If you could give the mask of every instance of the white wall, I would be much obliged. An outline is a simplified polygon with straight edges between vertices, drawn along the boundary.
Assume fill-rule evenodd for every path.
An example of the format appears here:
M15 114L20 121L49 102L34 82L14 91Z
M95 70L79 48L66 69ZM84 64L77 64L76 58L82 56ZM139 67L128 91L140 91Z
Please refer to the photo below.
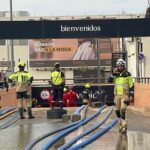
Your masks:
M38 71L34 69L29 69L29 71L34 77L34 79L50 79L50 71L38 70L40 71Z
M73 70L65 70L65 78L68 79L73 79L74 77ZM66 80L66 84L73 84L75 82L72 80Z
M127 63L128 67L128 71L130 72L133 77L136 77L136 56L137 58L136 53L136 42L135 41L133 42L128 42L128 41L127 39L126 46L127 50L127 54L128 58L127 56L128 62Z
M139 67L142 65L142 70L139 71L141 71L140 75L141 73L141 77L150 77L150 37L143 37L142 36L141 41L143 44L143 53L145 57L144 61L142 62L139 61L138 63ZM126 39L126 43L128 55L128 70L131 72L132 76L136 77L136 69L137 71L136 59L138 56L136 54L137 45L136 47L136 42L135 38L133 42L128 42L127 43L128 39Z
M143 50L145 58L144 66L145 68L145 77L150 77L150 37L144 37L143 39L142 37L143 45Z
M0 61L4 60L3 59L7 60L7 50L6 46L0 46Z
M15 64L15 70L18 70L18 66L17 68L19 59L22 61L23 61L27 63L28 61L28 46L15 46L14 49L14 59L16 63Z

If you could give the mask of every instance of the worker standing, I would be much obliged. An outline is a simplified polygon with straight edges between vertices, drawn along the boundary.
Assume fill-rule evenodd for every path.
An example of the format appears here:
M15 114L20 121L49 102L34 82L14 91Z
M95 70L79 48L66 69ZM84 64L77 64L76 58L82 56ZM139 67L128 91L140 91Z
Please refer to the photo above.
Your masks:
M85 86L82 92L82 94L83 104L88 105L86 104L90 105L91 101L90 100L90 94L91 90L90 92L91 85L92 84L89 83L85 84Z
M20 119L25 119L24 115L23 114L24 110L23 105L23 99L27 100L26 101L27 108L29 119L31 119L35 118L32 114L32 109L31 111L32 103L31 98L29 92L29 88L33 80L33 76L29 73L24 70L26 65L24 62L20 61L18 64L19 69L20 70L10 75L8 79L9 81L10 82L15 81L16 83L16 93L18 102L18 106L20 115Z
M127 71L125 67L126 62L122 59L118 59L116 64L116 68L114 70L113 74L109 77L108 82L111 83L113 82L115 85L114 92L115 98L114 100L116 108L115 107L115 112L119 120L119 131L122 133L126 133L127 127L126 111L128 104L129 106L130 98L133 97L134 87L133 78L131 76L130 72Z
M52 84L53 96L51 107L53 109L54 109L54 105L56 100L58 101L58 104L61 109L63 108L63 91L65 84L65 77L64 72L60 69L60 65L59 63L55 63L54 68L54 70L51 74L51 80Z

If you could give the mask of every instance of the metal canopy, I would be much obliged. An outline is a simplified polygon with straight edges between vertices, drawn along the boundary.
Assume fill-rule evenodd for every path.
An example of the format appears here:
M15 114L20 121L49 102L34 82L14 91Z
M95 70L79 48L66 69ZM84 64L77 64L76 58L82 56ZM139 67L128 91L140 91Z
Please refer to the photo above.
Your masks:
M150 36L150 19L146 18L140 19L142 18L137 18L139 19L119 19L91 20L51 20L29 21L0 21L0 39L24 39L51 38L77 38L96 37L129 37L136 36L134 37L143 36Z

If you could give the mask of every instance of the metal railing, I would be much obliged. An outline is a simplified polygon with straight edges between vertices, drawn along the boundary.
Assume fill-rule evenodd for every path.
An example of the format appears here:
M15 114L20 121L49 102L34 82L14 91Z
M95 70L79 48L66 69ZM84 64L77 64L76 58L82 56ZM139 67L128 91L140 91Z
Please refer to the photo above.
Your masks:
M104 80L100 83L98 83L98 78L66 78L65 81L66 81L66 85L72 85L70 84L77 85L82 85L86 83L90 83L94 85L104 84L108 84L107 82L107 78L103 79ZM150 84L150 77L134 77L134 81L135 83ZM34 85L38 84L42 85L45 84L43 85L47 84L48 86L48 81L50 81L50 79L34 79L33 84Z
M103 79L104 80L100 83L98 83L98 78L66 78L65 81L66 81L66 85L84 85L86 83L91 83L93 85L99 85L104 84L102 85L107 84L108 84L107 82L107 78ZM32 82L32 86L50 86L49 82L51 82L51 80L49 79L34 79L33 84ZM134 81L135 83L150 84L150 77L134 77ZM4 83L4 81L0 81L0 88L5 88Z
M98 78L66 78L65 81L66 84L64 84L68 86L73 85L79 85L77 86L83 85L87 83L89 83L93 85L96 85L107 84L107 78L103 78L103 80L101 80L101 83L98 83ZM39 86L37 87L42 86L40 87L44 86L48 87L51 86L51 80L49 79L34 79L32 83L32 86ZM5 81L0 81L0 88L3 89L5 88ZM10 84L9 83L9 87L11 87L15 86L16 81L15 83L15 81L13 82Z
M135 77L134 79L135 83L141 83L146 84L150 84L150 77Z
M65 81L66 85L82 85L86 83L90 83L94 85L95 85L99 84L98 82L98 78L66 78ZM51 80L49 79L34 79L33 83L31 84L36 86L37 85L42 85L40 86L44 85L48 85ZM103 78L103 81L102 79L100 84L102 84L106 84L108 79L107 78Z

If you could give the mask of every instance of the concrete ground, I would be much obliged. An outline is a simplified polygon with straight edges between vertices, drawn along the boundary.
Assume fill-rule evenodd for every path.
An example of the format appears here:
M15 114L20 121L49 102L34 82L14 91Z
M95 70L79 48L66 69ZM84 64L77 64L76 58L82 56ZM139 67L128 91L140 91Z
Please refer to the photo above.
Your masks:
M109 132L86 147L83 149L96 150L149 150L150 148L150 109L148 108L138 108L133 106L129 106L127 111L128 121L128 131L127 135L123 135L119 134L118 129L118 125L115 125ZM0 131L0 150L23 150L27 143L32 140L36 139L38 137L63 126L64 126L68 124L61 121L63 120L59 119L47 119L46 113L47 109L43 109L39 108L40 109L34 109L33 112L36 118L31 120L27 118L27 114L24 115L26 115L26 119L17 121L16 123L9 127ZM68 108L68 113L71 113L70 114L74 112L75 108ZM41 149L41 145L44 143L41 143L41 144L32 149L38 150ZM109 120L111 120L111 118L115 117L115 114L113 113L110 118ZM91 112L95 112L97 110L95 109L91 109ZM49 139L49 138L45 141L46 143ZM52 149L56 149L58 148L54 148ZM92 122L91 125L93 124ZM82 131L81 129L80 132Z

